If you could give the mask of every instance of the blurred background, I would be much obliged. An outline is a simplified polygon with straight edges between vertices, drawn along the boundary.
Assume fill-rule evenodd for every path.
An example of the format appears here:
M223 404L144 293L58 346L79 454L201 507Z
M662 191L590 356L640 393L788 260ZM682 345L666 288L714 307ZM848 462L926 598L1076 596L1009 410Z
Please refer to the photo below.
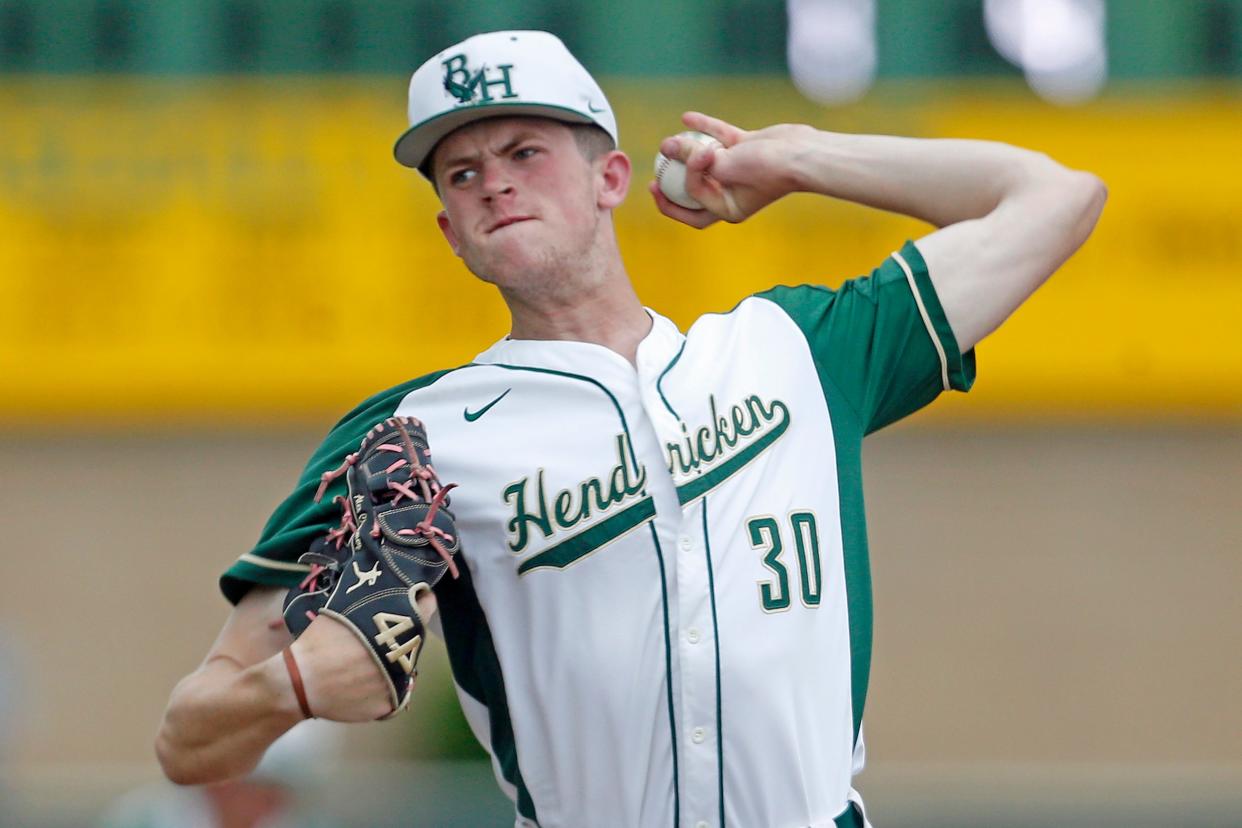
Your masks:
M929 229L916 222L810 196L789 197L743 225L697 232L660 218L643 191L660 137L678 131L681 111L696 108L750 127L795 120L831 130L995 139L1030 147L1102 176L1112 192L1098 231L1071 263L980 348L977 386L871 438L865 452L876 611L875 661L867 717L868 769L858 781L876 826L1242 826L1242 90L1242 0L636 0L613 4L566 0L0 0L0 626L0 826L193 825L284 813L284 825L507 825L512 815L457 710L440 642L429 646L413 711L392 723L302 732L250 782L229 789L176 790L161 783L150 745L171 686L200 661L228 611L214 578L251 544L325 430L359 399L411 377L465 361L506 333L504 306L451 256L432 221L437 205L428 184L390 158L403 127L408 73L425 58L477 30L546 27L566 40L611 96L638 179L617 220L625 257L643 300L683 324L775 283L841 283ZM374 305L407 310L389 331L367 328Z

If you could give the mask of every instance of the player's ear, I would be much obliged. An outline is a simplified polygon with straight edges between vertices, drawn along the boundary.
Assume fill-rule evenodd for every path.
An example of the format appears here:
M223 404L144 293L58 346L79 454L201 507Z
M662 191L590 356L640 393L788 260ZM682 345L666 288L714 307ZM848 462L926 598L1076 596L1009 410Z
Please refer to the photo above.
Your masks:
M603 209L611 209L620 205L626 197L632 174L632 168L630 160L626 154L618 150L612 150L596 161L597 175L597 205Z
M460 257L460 250L456 234L447 215L446 211L442 210L436 216L437 225L448 243L454 254Z

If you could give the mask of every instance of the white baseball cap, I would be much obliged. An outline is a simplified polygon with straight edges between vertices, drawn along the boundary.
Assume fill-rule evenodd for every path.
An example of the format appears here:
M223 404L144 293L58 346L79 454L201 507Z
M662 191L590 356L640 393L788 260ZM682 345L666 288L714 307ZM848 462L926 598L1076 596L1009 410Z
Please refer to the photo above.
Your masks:
M409 85L408 112L410 127L398 139L393 150L398 163L429 173L424 167L437 143L454 130L477 119L501 116L541 116L572 123L595 124L604 129L616 143L618 136L615 114L599 86L558 37L543 31L501 31L475 35L427 60L414 72Z

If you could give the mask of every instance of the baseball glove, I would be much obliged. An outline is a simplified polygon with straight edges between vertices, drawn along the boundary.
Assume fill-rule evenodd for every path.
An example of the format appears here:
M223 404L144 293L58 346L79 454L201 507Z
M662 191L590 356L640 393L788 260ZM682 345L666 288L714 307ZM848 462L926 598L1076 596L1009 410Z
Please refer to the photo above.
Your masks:
M311 565L309 575L287 595L284 606L285 624L296 638L318 614L326 614L345 624L368 648L388 682L394 714L404 709L408 702L425 633L424 622L417 609L417 599L435 585L446 571L459 575L453 557L460 547L447 495L454 485L442 485L430 463L430 452L423 423L411 417L390 417L372 428L363 439L358 451L347 456L339 468L323 474L315 502L320 501L330 483L345 474L349 495L333 498L343 511L340 525L315 541L299 561Z

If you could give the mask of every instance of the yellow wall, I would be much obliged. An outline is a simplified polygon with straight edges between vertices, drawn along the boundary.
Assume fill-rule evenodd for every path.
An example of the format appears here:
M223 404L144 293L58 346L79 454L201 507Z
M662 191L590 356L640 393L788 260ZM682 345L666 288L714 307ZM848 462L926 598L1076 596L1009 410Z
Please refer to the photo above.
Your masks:
M431 220L437 205L428 185L390 160L391 143L403 126L403 80L373 77L180 80L9 78L0 84L0 422L60 421L86 414L113 421L240 421L322 417L405 378L465 361L505 332L504 306L451 256ZM903 240L926 232L919 223L807 196L792 197L743 225L699 233L660 218L643 192L658 137L675 130L681 108L701 108L751 125L799 119L830 129L991 138L1029 146L1101 175L1111 187L1111 200L1096 235L1070 265L979 351L980 381L972 395L935 406L941 418L1239 416L1242 406L1242 108L1226 93L1116 95L1086 107L1062 110L1007 87L887 86L858 106L829 112L804 101L783 81L607 83L639 176L617 222L627 262L643 300L685 325L702 311L726 309L745 294L781 281L840 281L870 268Z

